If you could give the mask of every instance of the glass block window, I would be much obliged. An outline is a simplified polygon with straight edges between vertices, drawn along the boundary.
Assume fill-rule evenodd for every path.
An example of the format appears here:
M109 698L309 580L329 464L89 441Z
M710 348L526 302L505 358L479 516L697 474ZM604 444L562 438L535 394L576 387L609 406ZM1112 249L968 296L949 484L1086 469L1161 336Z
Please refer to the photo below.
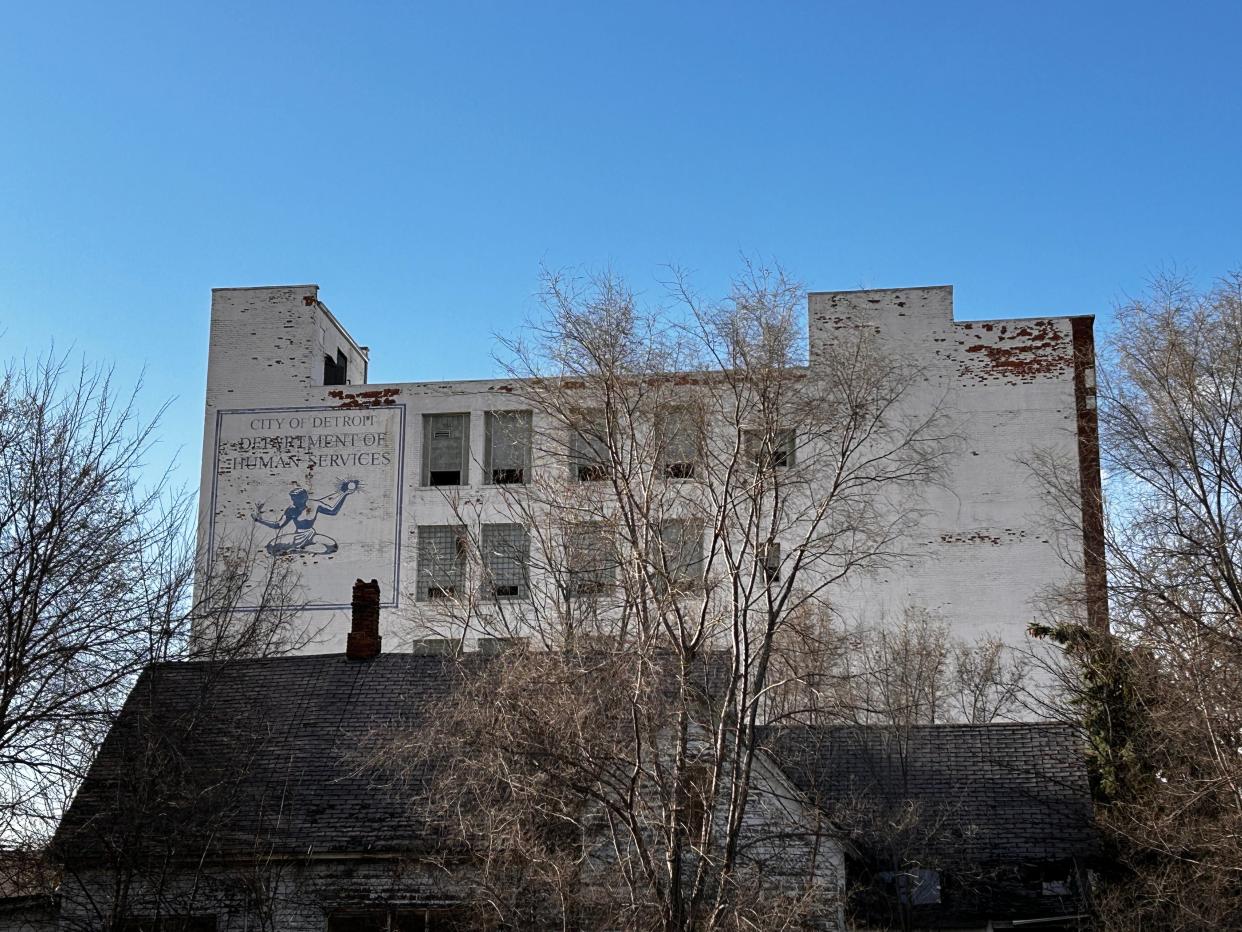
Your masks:
M572 478L578 481L600 481L610 478L612 462L607 442L607 423L603 412L589 412L582 419L582 428L571 431L570 442L570 465Z
M423 422L422 486L455 486L468 484L469 444L469 413L457 414L424 414Z
M701 580L703 571L703 527L701 522L676 519L663 522L659 529L660 542L663 566L659 568L665 575L668 585L675 589L693 586Z
M744 431L744 447L747 457L761 469L785 468L795 466L796 442L796 431L782 428L774 431L748 430Z
M526 528L519 524L484 524L482 530L481 542L484 577L484 594L497 598L524 598L528 596L529 537Z
M582 524L568 529L565 536L569 595L577 597L586 597L600 595L611 591L616 583L617 562L612 532L603 524Z
M519 484L530 482L531 442L531 411L488 411L485 416L485 448L484 465L486 481L492 484Z
M418 533L417 600L422 601L457 598L464 593L467 551L467 543L464 528L457 526L419 525Z
M693 479L700 458L699 425L691 410L674 408L658 414L655 423L657 447L657 469L659 474L668 479Z

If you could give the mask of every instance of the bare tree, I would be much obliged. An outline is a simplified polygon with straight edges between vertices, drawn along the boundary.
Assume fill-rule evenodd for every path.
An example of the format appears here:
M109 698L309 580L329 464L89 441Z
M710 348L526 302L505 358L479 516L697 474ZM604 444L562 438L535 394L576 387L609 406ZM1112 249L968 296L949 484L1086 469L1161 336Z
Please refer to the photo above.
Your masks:
M190 658L207 660L215 670L242 656L268 655L292 647L292 568L275 560L258 574L246 560L223 561L213 568L211 594L196 604L191 593L195 559L190 497L170 490L166 474L151 465L158 416L142 418L136 408L137 393L119 393L110 372L50 356L8 364L0 384L0 738L0 839L13 852L0 867L0 882L10 866L43 862L42 851L140 674L153 662ZM132 750L135 796L151 810L131 813L130 836L150 842L155 832L153 813L165 812L188 786L166 753L172 735L151 728ZM259 610L238 614L237 605L255 603L251 579L260 579ZM118 859L135 860L144 849L137 845L132 852L115 851ZM205 699L200 714L186 719L201 724L208 713ZM182 850L193 843L190 835L175 838Z
M133 398L118 394L107 371L73 366L51 355L33 362L9 364L0 383L0 624L4 636L0 677L0 830L9 839L46 835L76 777L122 701L135 673L147 662L164 655L178 634L169 627L191 574L183 532L187 500L169 494L161 474L145 472L155 421L138 417Z
M793 811L796 800L755 800L756 733L791 674L782 658L794 643L819 642L811 619L830 611L844 581L904 556L904 534L920 516L920 491L935 480L953 437L938 409L911 391L919 373L880 351L870 326L847 330L808 368L803 339L804 290L781 272L747 266L724 302L704 303L679 277L674 284L675 311L645 309L615 275L582 281L549 274L542 317L523 338L507 344L515 389L532 410L534 478L502 486L504 514L483 514L475 504L447 493L459 523L439 548L421 546L423 561L442 559L450 582L419 591L418 630L460 641L481 636L519 646L480 673L466 667L461 697L437 715L434 736L391 734L378 742L368 763L393 774L435 763L445 775L433 799L451 836L479 862L490 908L504 920L522 916L529 902L556 903L555 919L567 927L592 919L651 929L783 928L834 904L828 858ZM517 562L521 576L497 585L496 570ZM495 522L518 531L498 536Z
M1106 487L1111 632L1082 626L1071 614L1036 630L1066 647L1070 711L1085 723L1093 754L1097 794L1127 872L1104 898L1106 925L1118 928L1208 929L1236 926L1242 919L1242 759L1239 755L1242 726L1242 388L1242 275L1233 273L1202 294L1175 276L1156 280L1149 294L1120 308L1099 385L1099 413ZM1045 461L1041 470L1056 502L1068 502L1067 488L1055 480L1058 464Z

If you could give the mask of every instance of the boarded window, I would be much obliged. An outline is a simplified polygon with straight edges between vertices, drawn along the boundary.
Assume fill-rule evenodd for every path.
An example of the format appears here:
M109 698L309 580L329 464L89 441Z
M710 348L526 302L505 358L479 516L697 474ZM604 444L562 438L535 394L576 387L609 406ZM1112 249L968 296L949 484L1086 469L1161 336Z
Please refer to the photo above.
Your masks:
M530 482L531 436L531 411L489 411L485 417L485 449L484 466L488 482L495 484L517 484Z
M703 570L703 525L698 521L676 519L662 522L659 531L662 566L656 567L663 579L671 589L683 589L691 587L701 581Z
M607 422L603 413L598 411L585 414L581 419L579 428L571 431L570 444L570 457L571 477L578 481L600 481L608 479L611 475L612 461L607 440L608 436Z
M468 485L469 440L469 414L426 414L423 418L423 441L422 484L426 486L455 486Z
M599 524L581 524L568 529L565 536L567 577L569 594L575 597L590 597L604 594L612 590L616 583L617 562L613 536L606 526Z
M419 525L418 532L417 600L424 601L456 598L464 593L467 550L467 543L464 528L457 526Z
M526 598L528 594L529 538L526 528L519 524L484 524L482 530L481 541L484 576L484 594L496 598Z
M655 425L655 433L657 445L657 472L667 479L687 479L694 478L700 456L700 436L699 425L691 410L683 408L675 408L657 415Z
M745 452L748 458L761 469L787 468L795 465L796 443L796 432L791 429L778 429L773 431L753 430L746 430L743 435Z

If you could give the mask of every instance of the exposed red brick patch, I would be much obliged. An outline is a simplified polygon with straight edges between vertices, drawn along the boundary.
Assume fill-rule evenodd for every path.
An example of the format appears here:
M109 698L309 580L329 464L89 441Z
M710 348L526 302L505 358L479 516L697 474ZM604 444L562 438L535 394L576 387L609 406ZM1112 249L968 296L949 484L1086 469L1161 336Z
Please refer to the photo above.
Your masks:
M395 404L395 397L400 395L401 389L393 387L351 393L336 389L328 392L328 397L340 400L336 408L347 409L378 407Z

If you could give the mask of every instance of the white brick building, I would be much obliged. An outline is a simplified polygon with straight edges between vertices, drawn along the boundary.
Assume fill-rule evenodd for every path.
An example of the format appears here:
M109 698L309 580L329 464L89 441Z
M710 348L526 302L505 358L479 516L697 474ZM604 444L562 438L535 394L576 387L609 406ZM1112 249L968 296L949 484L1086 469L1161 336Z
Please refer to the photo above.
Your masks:
M384 633L389 649L399 648L411 629L399 627L419 588L439 585L419 563L420 540L456 522L454 506L468 500L482 525L504 525L500 484L529 479L529 470L564 469L566 463L522 449L522 419L496 415L527 407L507 380L368 384L369 349L358 344L319 300L317 285L219 289L213 292L200 509L200 549L218 555L224 547L255 558L294 561L300 575L308 653L338 651L348 627L348 595L354 578L378 579L384 596ZM879 573L856 578L834 606L847 623L883 621L914 605L942 617L964 638L987 632L1019 643L1044 591L1076 580L1044 525L1040 502L1024 461L1034 447L1055 448L1086 477L1086 501L1098 503L1091 317L954 322L950 286L852 292L812 293L809 303L810 367L843 328L873 327L881 348L915 363L921 371L920 397L949 414L958 438L945 481L928 492L923 516L904 542L905 558ZM1098 507L1084 507L1084 527L1098 529ZM1100 580L1100 563L1087 558L1090 575Z

